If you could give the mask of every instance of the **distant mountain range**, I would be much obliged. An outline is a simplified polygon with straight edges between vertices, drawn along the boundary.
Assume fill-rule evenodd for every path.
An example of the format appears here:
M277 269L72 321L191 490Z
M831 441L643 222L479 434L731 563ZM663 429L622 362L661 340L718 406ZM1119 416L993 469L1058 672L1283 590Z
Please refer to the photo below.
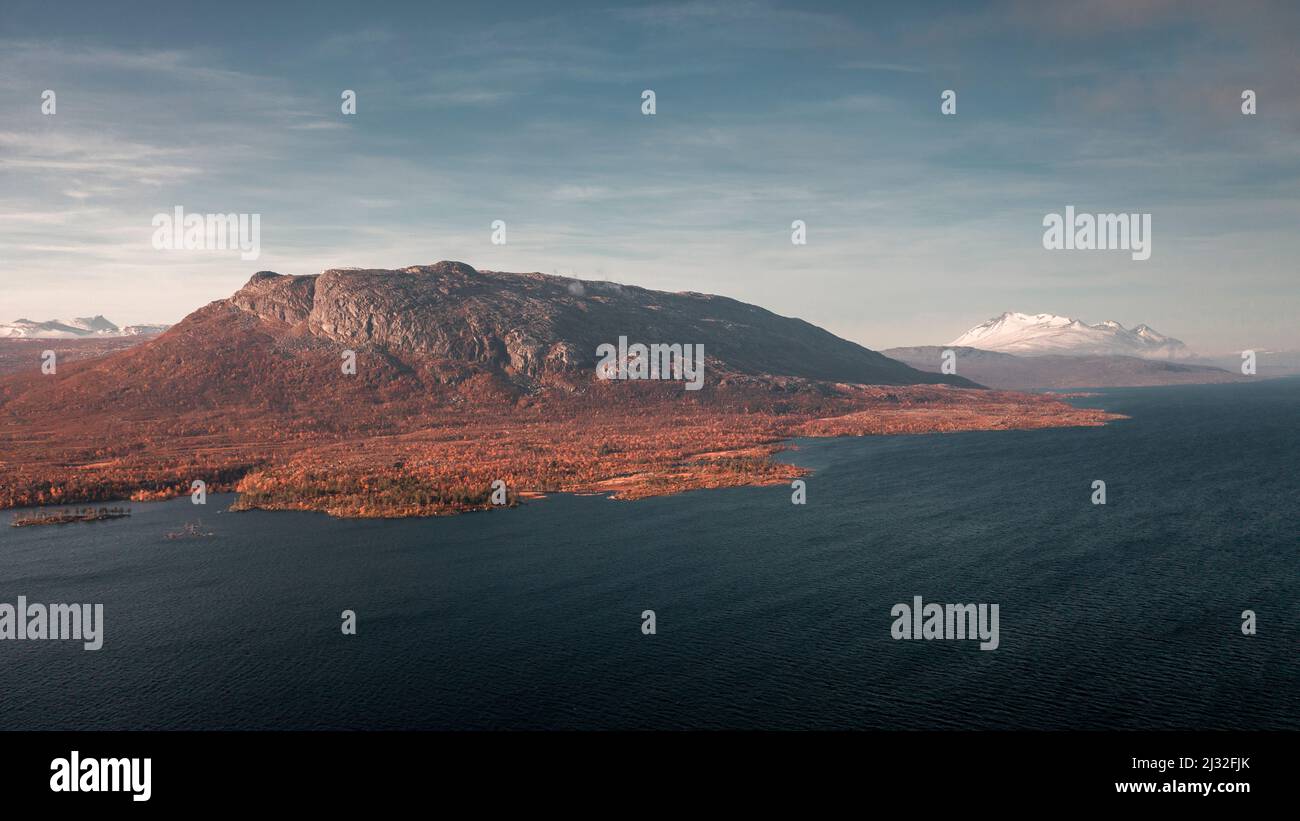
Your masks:
M1008 312L973 327L949 343L949 347L966 347L1020 355L1123 356L1151 359L1186 359L1194 356L1182 341L1161 334L1144 324L1128 329L1111 319L1092 326L1078 319L1052 314L1030 314Z
M1144 324L1129 329L1112 320L1090 325L1078 319L1049 313L1033 314L1007 312L969 329L946 346L924 345L886 349L882 353L921 370L942 372L945 350L955 354L955 372L987 387L1008 390L1146 386L1232 382L1261 378L1274 378L1300 374L1300 353L1293 351L1255 351L1256 374L1242 374L1240 351L1205 357L1193 354L1182 341L1160 333Z
M1113 355L1059 355L1053 354L1025 356L958 346L915 346L883 350L884 354L922 370L941 371L944 351L954 351L956 373L989 387L1007 390L1025 390L1104 387L1137 387L1180 384L1203 384L1240 381L1250 378L1212 365Z
M0 323L0 338L79 339L102 337L127 337L156 335L166 331L170 325L134 325L121 328L101 315L91 317L75 318L71 320L57 320L37 321L21 318L9 323Z

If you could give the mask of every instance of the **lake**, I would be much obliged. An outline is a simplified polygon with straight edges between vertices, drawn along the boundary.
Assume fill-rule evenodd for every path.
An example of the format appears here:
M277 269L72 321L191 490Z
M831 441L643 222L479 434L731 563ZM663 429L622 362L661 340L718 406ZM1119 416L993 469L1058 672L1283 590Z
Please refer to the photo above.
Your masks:
M1107 390L1069 401L1131 416L1108 427L798 441L783 458L811 468L805 505L792 505L789 486L702 491L632 502L558 495L506 510L422 520L335 520L314 512L225 512L232 495L135 504L129 520L0 530L0 601L103 603L104 648L89 653L76 641L0 641L0 729L881 728L1300 729L1299 662L1300 378L1250 384ZM890 608L916 596L938 603L997 603L1000 646L983 652L974 640L894 640ZM169 540L164 535L199 519L213 537ZM342 635L340 613L356 611L357 635ZM1242 635L1242 611L1256 612L1257 635ZM1092 504L1094 479L1106 482L1106 505ZM643 635L641 613L655 610L656 634Z

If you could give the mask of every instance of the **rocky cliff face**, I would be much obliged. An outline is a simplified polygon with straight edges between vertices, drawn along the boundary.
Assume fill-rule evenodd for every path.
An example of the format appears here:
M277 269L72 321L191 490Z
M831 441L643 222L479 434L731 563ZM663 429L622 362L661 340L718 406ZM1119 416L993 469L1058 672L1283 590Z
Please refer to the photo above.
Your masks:
M286 276L268 271L262 271L253 275L249 282L228 300L236 306L262 319L294 325L306 322L313 308L316 276Z
M290 326L308 335L352 347L372 346L404 361L453 362L503 374L517 383L541 384L551 378L594 374L597 347L625 335L630 343L703 344L709 368L716 374L792 376L836 382L895 385L932 383L969 384L964 379L920 372L802 321L784 317L732 299L696 293L674 293L532 273L525 274L478 271L463 262L444 261L397 270L334 269L312 276L288 276L259 271L228 303L266 322Z

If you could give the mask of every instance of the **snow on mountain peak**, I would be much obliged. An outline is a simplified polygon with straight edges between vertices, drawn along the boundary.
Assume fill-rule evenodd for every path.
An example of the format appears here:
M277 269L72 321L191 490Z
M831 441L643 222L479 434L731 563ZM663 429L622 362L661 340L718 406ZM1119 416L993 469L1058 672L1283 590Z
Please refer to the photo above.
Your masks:
M9 323L0 323L0 338L71 339L132 336L161 333L171 326L165 325L143 325L121 328L101 315L90 317L81 317L66 321L57 319L39 322L21 318Z
M1070 355L1122 355L1164 359L1189 357L1191 353L1181 341L1162 335L1143 324L1131 330L1111 319L1092 326L1078 319L1048 313L1032 314L1006 312L1001 315L973 327L948 345L1025 355L1061 354Z

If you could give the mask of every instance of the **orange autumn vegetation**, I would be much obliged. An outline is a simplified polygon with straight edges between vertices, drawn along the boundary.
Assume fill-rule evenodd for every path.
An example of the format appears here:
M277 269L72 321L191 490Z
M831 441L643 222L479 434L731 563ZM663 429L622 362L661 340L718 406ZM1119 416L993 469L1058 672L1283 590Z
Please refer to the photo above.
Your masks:
M608 493L623 500L703 488L786 483L806 471L771 458L788 438L1099 425L1117 416L1099 410L1077 409L1048 396L925 385L889 387L833 385L789 378L777 386L740 380L694 393L669 385L595 382L586 390L512 400L488 392L480 403L456 397L432 404L354 405L293 417L251 414L244 418L195 411L166 419L113 419L106 430L50 431L23 441L7 435L0 505L7 507L117 499L160 499L188 492L192 479L204 479L210 492L237 490L236 508L319 510L340 517L384 517L440 515L488 507L492 481L505 480L512 504L522 495L553 492Z

